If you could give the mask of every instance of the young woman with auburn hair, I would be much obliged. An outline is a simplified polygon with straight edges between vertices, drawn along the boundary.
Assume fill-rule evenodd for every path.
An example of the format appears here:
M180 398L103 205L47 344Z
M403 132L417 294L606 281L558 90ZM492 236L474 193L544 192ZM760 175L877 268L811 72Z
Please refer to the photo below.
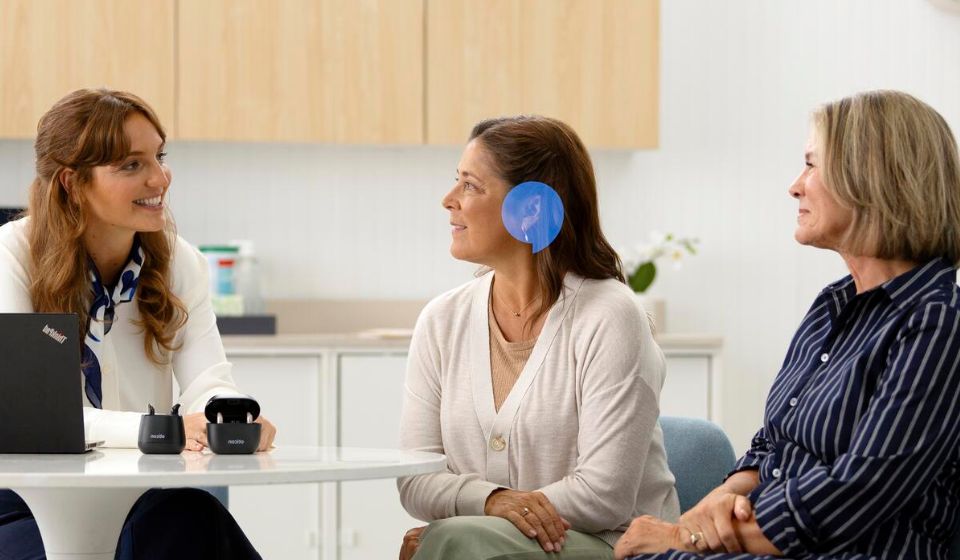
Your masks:
M79 314L83 353L81 361L86 439L104 441L107 447L136 447L140 417L149 402L159 409L169 409L175 400L172 390L174 376L181 390L175 401L183 404L188 450L199 451L206 446L206 421L202 411L207 399L219 393L238 393L220 339L210 301L206 261L200 253L176 235L166 202L172 174L164 161L165 132L153 110L137 96L119 91L86 89L73 92L56 103L39 121L35 146L37 175L30 189L28 215L0 227L0 313L58 312ZM118 555L122 558L243 558L260 558L228 512L212 496L200 490L150 490L134 505L121 536ZM43 546L35 522L23 500L8 490L0 490L0 557L19 559L43 557ZM269 449L277 430L263 417L260 450Z
M601 231L593 166L585 148L572 128L556 119L522 116L481 121L474 129L460 161L455 185L441 202L450 215L453 257L485 266L486 274L429 302L416 323L408 364L400 440L403 448L446 453L448 472L403 478L399 482L401 501L410 514L432 524L406 533L400 557L478 559L550 552L558 558L613 558L613 544L635 515L647 514L676 519L679 508L673 477L668 470L658 418L665 363L647 322L624 281L620 261ZM556 239L537 253L510 234L500 212L512 188L529 181L546 183L558 194L565 216ZM522 221L545 219L544 215L523 216ZM543 212L544 205L530 204L531 212Z

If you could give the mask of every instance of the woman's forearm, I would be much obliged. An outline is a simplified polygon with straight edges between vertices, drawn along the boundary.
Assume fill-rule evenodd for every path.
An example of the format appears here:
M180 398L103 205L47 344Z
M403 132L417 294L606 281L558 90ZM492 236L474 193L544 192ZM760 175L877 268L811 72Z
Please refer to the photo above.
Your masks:
M758 486L759 482L759 474L757 470L745 470L736 473L727 478L725 482L713 490L710 494L721 494L732 493L745 496Z

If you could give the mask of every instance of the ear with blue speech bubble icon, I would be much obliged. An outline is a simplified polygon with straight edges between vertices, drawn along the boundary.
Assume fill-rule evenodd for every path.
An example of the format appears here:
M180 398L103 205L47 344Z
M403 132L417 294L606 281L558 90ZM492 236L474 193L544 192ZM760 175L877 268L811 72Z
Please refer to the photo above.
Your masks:
M516 185L505 197L501 211L503 223L511 235L518 240L532 246L532 253L536 254L551 244L559 234L564 218L564 208L559 195L548 185L541 182L529 181Z

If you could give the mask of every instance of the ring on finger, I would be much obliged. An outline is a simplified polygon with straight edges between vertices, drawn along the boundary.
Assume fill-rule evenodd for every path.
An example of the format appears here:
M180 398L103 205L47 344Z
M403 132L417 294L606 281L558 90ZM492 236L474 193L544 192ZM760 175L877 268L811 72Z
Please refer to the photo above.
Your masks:
M690 542L692 546L696 547L698 543L702 541L704 537L702 532L693 532L690 536Z
M529 514L532 511L527 507L523 507L521 511L521 516L525 516Z

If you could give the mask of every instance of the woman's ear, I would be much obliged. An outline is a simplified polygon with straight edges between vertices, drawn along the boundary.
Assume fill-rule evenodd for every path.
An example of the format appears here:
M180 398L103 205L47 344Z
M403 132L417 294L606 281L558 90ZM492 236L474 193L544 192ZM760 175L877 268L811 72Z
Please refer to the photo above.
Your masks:
M76 178L76 173L74 169L65 168L59 173L58 181L60 186L69 197L75 184Z

